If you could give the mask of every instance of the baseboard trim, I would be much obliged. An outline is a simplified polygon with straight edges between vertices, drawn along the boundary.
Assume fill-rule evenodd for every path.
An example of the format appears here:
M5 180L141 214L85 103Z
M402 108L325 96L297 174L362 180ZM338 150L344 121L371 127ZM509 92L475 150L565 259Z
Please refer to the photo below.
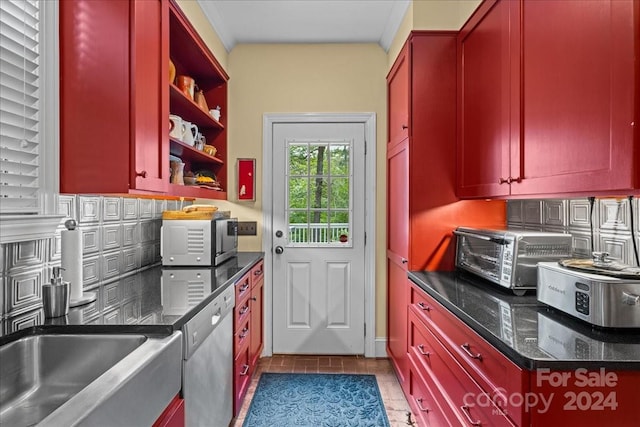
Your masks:
M386 337L376 337L375 340L375 357L378 358L387 358L388 356L386 351L386 347L387 341Z

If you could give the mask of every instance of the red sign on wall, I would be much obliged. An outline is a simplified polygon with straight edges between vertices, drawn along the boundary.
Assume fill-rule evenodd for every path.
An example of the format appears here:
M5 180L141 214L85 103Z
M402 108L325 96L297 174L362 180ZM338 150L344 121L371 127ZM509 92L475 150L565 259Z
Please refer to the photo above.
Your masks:
M237 160L238 183L237 187L238 191L238 200L251 201L255 201L255 159L242 158Z

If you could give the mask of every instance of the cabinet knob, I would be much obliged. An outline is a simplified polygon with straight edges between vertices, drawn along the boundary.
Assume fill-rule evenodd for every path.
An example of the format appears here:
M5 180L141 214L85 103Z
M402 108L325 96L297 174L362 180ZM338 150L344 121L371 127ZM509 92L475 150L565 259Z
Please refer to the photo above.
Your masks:
M499 178L499 182L500 186L502 184L509 183L509 180L501 177Z
M408 125L403 124L402 127L403 130L408 129Z
M402 259L402 264L407 264L408 262L408 260L403 258Z
M147 176L147 171L142 170L144 171L140 172L136 172L136 176L143 177L141 178L146 178Z

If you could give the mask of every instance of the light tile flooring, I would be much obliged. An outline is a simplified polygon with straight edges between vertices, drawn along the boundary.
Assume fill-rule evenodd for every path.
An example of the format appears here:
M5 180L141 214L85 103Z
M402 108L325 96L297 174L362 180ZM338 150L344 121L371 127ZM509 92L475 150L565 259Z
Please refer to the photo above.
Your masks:
M408 414L410 409L388 359L372 359L359 356L343 356L275 355L271 357L260 358L259 364L253 377L239 414L233 425L235 427L241 427L245 417L262 372L301 373L340 373L363 374L375 374L388 418L392 427L415 425L415 417L411 416L412 424L408 422Z

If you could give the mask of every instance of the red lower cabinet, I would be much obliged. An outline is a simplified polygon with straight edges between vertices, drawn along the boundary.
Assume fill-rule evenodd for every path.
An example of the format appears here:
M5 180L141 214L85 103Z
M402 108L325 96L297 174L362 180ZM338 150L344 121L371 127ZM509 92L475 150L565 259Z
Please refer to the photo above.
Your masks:
M523 369L511 361L508 357L478 334L459 318L410 280L407 332L407 342L409 362L408 375L403 384L403 389L419 426L525 426L540 427L562 425L599 426L637 426L637 390L640 385L640 370L625 371L608 368L583 369L577 361L575 370L561 370L545 368Z
M234 402L233 413L235 418L239 413L245 396L256 368L263 346L263 305L264 263L261 259L253 266L251 270L239 279L236 283L236 305L234 319L234 359L233 376Z
M153 425L153 427L185 427L185 415L184 400L178 394L171 402L156 421Z

